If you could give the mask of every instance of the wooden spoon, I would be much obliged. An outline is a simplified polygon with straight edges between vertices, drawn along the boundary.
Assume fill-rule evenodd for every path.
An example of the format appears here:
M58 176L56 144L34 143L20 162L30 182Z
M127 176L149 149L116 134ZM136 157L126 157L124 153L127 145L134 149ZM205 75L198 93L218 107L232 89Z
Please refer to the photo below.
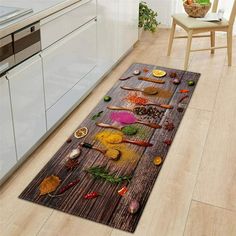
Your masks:
M153 144L148 142L142 141L136 141L124 139L123 138L122 142L127 143L133 144L144 147L149 147L153 146Z
M142 124L151 128L158 129L162 128L162 126L158 124L152 123L147 123L143 121L141 121L137 119L136 120L136 121L132 123L126 123L129 124L137 123ZM134 111L128 108L124 108L128 111L132 111L132 112ZM112 109L115 110L121 110L123 109L119 109L122 107L118 107L118 109ZM110 106L109 109L113 108L117 108L115 107Z
M97 122L96 125L103 128L108 128L117 130L123 132L123 129L126 127L128 126L125 126L119 127L112 125L99 122ZM129 135L135 135L137 133L138 129L132 134Z
M148 77L144 77L140 76L139 78L138 76L138 80L140 80L154 83L164 84L166 82L163 80L153 79Z
M134 75L126 77L123 78L121 78L118 80L124 81L134 77L136 76Z
M151 128L158 129L162 128L162 126L158 124L150 123L148 123L138 120L134 123L137 123L142 124Z
M119 127L108 124L103 123L99 122L97 122L96 125L103 128L109 128L114 129L119 131L123 131L122 130L123 127Z
M114 149L117 153L117 155L110 157L112 156L107 155L109 149L104 150L97 147L93 146L93 144L87 143L83 143L85 142L81 143L81 145L82 147L95 150L101 153L106 157L108 157L108 158L116 161L120 159L121 155L122 154L120 150L116 149Z
M134 112L134 111L136 108L135 106L132 110L132 108L121 107L115 106L107 106L108 109L113 110L125 110L129 111ZM156 106L166 109L173 109L173 106L172 105L164 104L159 104L149 103L144 106L146 106L150 105L151 106Z
M156 106L166 109L173 109L173 106L172 105L164 104L158 104L152 103L148 103L144 105L149 106L149 105L152 106Z
M122 136L121 139L113 142L111 142L109 143L115 144L124 143L128 143L133 144L144 147L150 147L154 145L148 142L137 140L132 140L124 139ZM114 128L120 130L123 128L118 128L111 125L106 124L102 123L96 123L96 125L97 125L104 128ZM100 151L97 149L96 149L96 150Z
M152 91L148 91L148 87L143 89L139 88L134 88L121 86L121 89L132 91L138 91L148 95L154 95L158 93L159 91L159 89L154 87L153 86Z

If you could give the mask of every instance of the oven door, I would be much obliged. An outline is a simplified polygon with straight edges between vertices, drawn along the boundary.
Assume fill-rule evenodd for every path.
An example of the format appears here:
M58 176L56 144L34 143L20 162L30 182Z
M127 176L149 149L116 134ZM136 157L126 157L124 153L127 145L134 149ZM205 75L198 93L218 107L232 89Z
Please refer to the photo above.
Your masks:
M34 24L26 27L18 31L13 34L14 47L15 59L15 63L17 64L29 58L40 51L41 50L40 33L40 26L38 22Z
M13 43L12 37L13 36L9 35L5 37L0 39L0 74L1 74L6 71L14 65L14 60Z

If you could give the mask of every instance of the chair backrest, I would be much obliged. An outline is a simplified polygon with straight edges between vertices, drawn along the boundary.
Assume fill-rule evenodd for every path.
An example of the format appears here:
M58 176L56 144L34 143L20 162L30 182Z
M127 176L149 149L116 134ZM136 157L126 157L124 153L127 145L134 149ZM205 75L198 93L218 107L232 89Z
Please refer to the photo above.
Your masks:
M236 12L236 0L234 0L232 7L231 14L230 13L229 23L230 27L234 27L233 26L235 20ZM214 0L212 8L212 12L217 12L219 1L220 0Z
M217 12L219 0L214 0L212 10L212 12Z
M236 0L234 0L233 6L232 7L231 14L229 19L229 23L230 27L234 27L233 26L235 20L236 12Z

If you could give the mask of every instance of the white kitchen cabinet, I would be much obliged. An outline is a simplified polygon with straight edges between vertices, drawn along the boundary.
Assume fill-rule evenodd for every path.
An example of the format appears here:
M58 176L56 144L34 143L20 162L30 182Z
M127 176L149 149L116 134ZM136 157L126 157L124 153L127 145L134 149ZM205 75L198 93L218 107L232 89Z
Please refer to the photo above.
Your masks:
M98 49L98 66L105 71L104 72L104 73L109 70L111 66L115 64L118 58L117 52L118 38L117 30L118 26L118 2L120 1L114 0L98 0L97 3L97 39L98 45L97 43Z
M5 76L1 77L0 78L0 180L17 162L14 137L13 128L12 117L10 100L9 87L8 82Z
M118 58L122 57L134 44L138 39L138 27L139 7L139 0L128 0L130 1L124 0L118 0L118 51L117 49Z
M88 22L92 19L96 17L96 0L82 0L77 3L70 6L63 10L53 14L40 21L41 31L41 37L42 49L46 48L67 35L81 26Z
M47 115L50 115L50 117L47 116L47 128L49 129L68 111L68 107L72 107L84 94L80 92L76 94L77 100L71 92L74 86L96 66L97 57L96 36L96 21L94 19L64 38L59 41L45 50L41 53L43 64L44 78L46 102ZM55 104L55 107L57 103L63 104L60 106L60 110L53 114L48 110L52 111ZM84 93L89 88L84 87ZM66 97L65 102L60 100Z
M39 140L46 132L46 124L45 109L44 92L43 85L42 64L41 59L38 54L30 59L22 63L8 72L7 77L9 81L10 87L10 91L12 104L13 120L14 125L15 133L17 156L18 160L24 156Z

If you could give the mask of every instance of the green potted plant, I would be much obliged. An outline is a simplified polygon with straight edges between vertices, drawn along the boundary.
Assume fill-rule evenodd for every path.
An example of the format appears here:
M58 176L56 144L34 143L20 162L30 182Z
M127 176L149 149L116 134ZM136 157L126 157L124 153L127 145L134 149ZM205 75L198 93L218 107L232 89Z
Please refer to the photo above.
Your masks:
M148 6L146 2L142 1L141 1L139 5L139 31L141 34L142 30L146 31L155 32L157 28L157 27L160 23L157 20L157 16L158 14Z

